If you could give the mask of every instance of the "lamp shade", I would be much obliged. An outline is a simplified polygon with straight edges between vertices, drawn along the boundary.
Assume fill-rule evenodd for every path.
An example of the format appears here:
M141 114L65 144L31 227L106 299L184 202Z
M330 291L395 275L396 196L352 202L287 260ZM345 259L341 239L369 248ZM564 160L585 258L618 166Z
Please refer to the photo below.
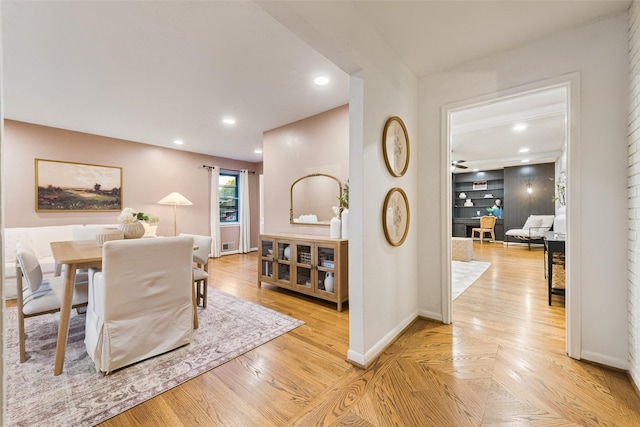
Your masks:
M157 202L158 204L171 205L190 205L194 204L178 192L173 192L168 195Z

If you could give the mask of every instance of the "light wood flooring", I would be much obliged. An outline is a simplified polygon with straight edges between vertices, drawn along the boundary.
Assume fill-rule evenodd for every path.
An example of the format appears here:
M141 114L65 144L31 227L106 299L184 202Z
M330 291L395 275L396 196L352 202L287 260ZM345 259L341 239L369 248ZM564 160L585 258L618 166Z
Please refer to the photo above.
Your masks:
M348 344L348 309L338 314L334 304L308 298L266 285L259 289L256 285L256 254L226 256L210 262L211 286L303 320L304 325L225 364L105 422L102 426L296 426L327 425L388 426L640 426L640 400L626 374L570 359L565 353L564 297L553 296L553 306L548 306L541 249L474 243L474 259L492 262L484 275L455 301L452 326L421 319L413 323L378 359L369 369L362 370L345 361Z

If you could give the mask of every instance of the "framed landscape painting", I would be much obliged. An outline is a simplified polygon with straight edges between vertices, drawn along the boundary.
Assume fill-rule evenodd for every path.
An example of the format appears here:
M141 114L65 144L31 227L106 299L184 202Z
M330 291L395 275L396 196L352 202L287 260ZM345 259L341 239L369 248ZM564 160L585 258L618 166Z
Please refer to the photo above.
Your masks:
M35 159L36 205L36 212L84 211L93 211L98 212L122 210L122 167L117 167L39 159Z

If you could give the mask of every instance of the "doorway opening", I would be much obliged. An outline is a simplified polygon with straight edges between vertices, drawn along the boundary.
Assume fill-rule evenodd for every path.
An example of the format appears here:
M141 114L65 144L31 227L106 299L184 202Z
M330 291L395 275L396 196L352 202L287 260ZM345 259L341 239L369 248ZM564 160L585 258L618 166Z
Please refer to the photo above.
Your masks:
M557 201L558 178L563 177L565 189L569 190L571 157L576 155L571 143L573 135L572 128L577 120L578 75L564 77L461 102L443 108L446 125L446 163L448 171L446 201L450 237L469 237L482 216L495 216L495 241L489 244L486 239L480 246L478 239L471 247L478 246L489 254L489 248L497 249L490 256L509 256L504 243L506 231L515 228L522 228L529 215L546 213L554 216L565 208ZM580 292L579 285L571 281L571 271L577 261L571 257L571 234L567 229L565 320L567 354L579 358L579 323L572 320L572 310L577 313L575 301ZM461 276L454 270L452 252L449 250L449 280L443 291L443 319L449 324L453 319L453 297L463 292L455 281ZM528 206L519 195L520 188L529 195L539 193L546 181L546 195L538 197L539 207ZM539 169L541 165L547 167L539 176L527 180L512 172ZM542 278L545 273L543 248L534 249L539 261L539 274ZM456 177L464 176L464 185L456 185ZM504 275L503 270L497 269L488 273ZM493 284L498 283L499 276L492 276ZM451 244L455 251L455 238ZM563 303L554 299L556 305Z

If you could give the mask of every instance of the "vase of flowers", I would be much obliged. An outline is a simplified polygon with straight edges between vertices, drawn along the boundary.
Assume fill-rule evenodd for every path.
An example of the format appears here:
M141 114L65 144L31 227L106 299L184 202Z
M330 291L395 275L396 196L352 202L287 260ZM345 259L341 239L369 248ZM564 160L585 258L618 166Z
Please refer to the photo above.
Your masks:
M117 218L120 224L118 228L123 232L125 239L141 238L145 233L145 229L141 221L145 221L150 223L157 222L157 217L152 214L146 214L142 212L136 212L131 208L125 208Z
M349 237L349 182L348 178L345 183L343 191L339 199L341 211L341 239L348 239Z

